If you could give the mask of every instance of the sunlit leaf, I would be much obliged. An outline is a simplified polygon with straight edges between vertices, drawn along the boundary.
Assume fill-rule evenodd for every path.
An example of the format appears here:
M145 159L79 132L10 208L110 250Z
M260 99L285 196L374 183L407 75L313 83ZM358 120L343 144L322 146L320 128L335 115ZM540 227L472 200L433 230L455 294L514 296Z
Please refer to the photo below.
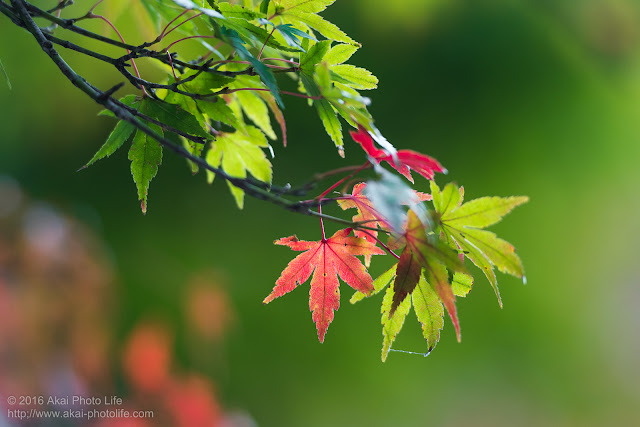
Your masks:
M528 197L509 197L505 198L495 197L484 197L467 202L463 205L456 208L453 212L449 211L442 216L442 220L447 222L449 226L455 227L460 226L478 228L484 228L492 225L498 222L514 208L528 201Z
M456 296L460 297L464 297L471 291L473 284L474 279L471 275L464 273L459 272L455 272L453 278L451 285L453 291Z
M282 13L294 13L299 12L314 13L318 13L323 11L330 5L336 1L334 0L272 0L276 5L283 9Z
M256 19L265 17L265 13L254 11L240 5L228 3L218 3L218 9L225 17L230 18L239 18L251 21Z
M331 65L335 65L342 64L348 60L359 48L359 46L350 44L339 43L332 47L329 51L324 57L324 61Z
M216 140L212 144L212 148L207 152L206 160L210 165L223 170L231 176L239 178L246 178L248 172L257 179L267 183L271 183L272 173L272 165L267 159L261 148L268 146L264 135L258 129L248 126L242 131L237 131L233 133L225 133L218 135ZM239 188L228 182L229 187L240 210L244 205L244 192ZM207 174L209 183L214 181L215 174L208 170Z
M198 106L202 111L205 114L212 120L224 123L236 129L240 128L241 126L236 115L233 111L227 104L223 98L217 98L211 101L205 100L198 100Z
M268 137L275 140L276 139L276 135L272 128L269 114L269 110L264 100L258 95L249 91L239 91L234 93L247 117L253 121Z
M436 219L447 241L451 247L461 251L471 262L481 269L494 289L500 306L503 306L494 269L495 265L501 272L507 273L520 278L524 278L524 270L521 260L516 254L513 245L499 238L493 233L481 229L498 222L515 207L528 201L528 197L485 197L462 204L464 192L457 185L450 183L441 191L437 185L432 180L431 185L434 206L436 210Z
M370 294L373 290L372 279L356 256L368 254L384 254L384 251L365 240L350 236L351 229L344 229L337 232L330 238L315 242L298 240L296 236L292 236L278 240L276 244L287 246L296 251L304 251L288 264L278 280L272 292L263 302L267 304L276 298L290 292L308 280L313 272L309 303L313 319L316 324L319 341L323 342L327 330L334 317L334 311L340 307L340 297L338 276L354 289L365 294Z
M301 54L300 64L300 68L302 72L308 75L313 75L315 68L316 64L320 63L329 50L332 43L326 39L315 44L305 53Z
M374 291L369 296L374 295L378 293L383 289L394 279L397 267L395 263L392 267L382 274L376 279L373 282ZM362 300L368 296L360 291L356 291L350 300L350 304L354 304Z
M386 361L387 356L396 337L402 328L406 317L411 308L411 298L403 298L401 303L395 306L395 302L398 298L393 286L389 286L384 296L381 308L381 317L383 340L382 352L381 357L383 362Z
M417 317L422 327L423 335L427 343L428 351L432 350L440 339L440 332L444 326L444 309L437 292L433 288L431 284L422 276L412 294L411 300Z
M336 25L326 20L322 17L314 13L300 12L293 10L285 11L281 17L284 23L295 25L302 23L317 31L328 39L344 43L354 44L358 44Z
M366 69L347 64L331 66L332 71L348 81L348 85L356 89L373 89L377 88L378 80L373 74Z

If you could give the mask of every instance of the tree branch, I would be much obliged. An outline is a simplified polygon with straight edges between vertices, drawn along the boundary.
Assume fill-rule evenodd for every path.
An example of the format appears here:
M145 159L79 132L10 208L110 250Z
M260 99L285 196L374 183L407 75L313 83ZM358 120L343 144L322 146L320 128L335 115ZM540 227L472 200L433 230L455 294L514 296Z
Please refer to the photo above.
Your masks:
M11 0L12 9L0 0L0 11L11 19L15 24L27 29L32 35L38 44L70 82L97 103L103 106L114 114L118 118L132 124L135 128L156 140L159 144L221 178L241 189L248 195L257 199L264 200L293 212L316 216L358 229L375 229L344 219L327 215L314 211L313 207L335 201L331 199L320 201L293 201L280 196L277 192L271 192L268 186L250 177L244 179L231 176L222 170L212 166L202 158L195 156L181 146L176 144L154 131L140 119L160 126L169 131L187 137L180 131L155 120L141 113L134 108L129 107L114 99L110 95L122 86L117 85L105 92L98 89L78 74L67 64L54 47L54 41L59 42L57 38L44 34L34 21L28 11L30 5L24 0ZM65 21L66 26L72 25Z
M152 83L132 75L126 68L125 62L134 58L147 56L166 62L168 59L154 56L164 53L147 50L148 43L138 46L134 46L104 37L75 26L75 20L65 20L43 11L24 0L11 0L11 6L0 0L0 11L16 25L28 30L42 49L70 82L97 103L103 106L121 120L128 122L140 131L154 139L164 147L243 190L249 196L266 201L296 213L315 216L357 229L380 231L363 224L324 214L313 209L325 204L335 202L336 199L294 201L281 196L287 194L295 196L303 195L314 186L317 181L337 172L354 169L348 168L317 175L315 180L298 189L291 189L290 185L283 187L271 186L252 177L239 178L228 175L224 170L212 166L203 159L194 155L184 148L154 131L145 123L152 123L168 131L200 144L207 143L205 139L188 134L156 120L113 98L113 94L122 87L122 83L102 92L73 70L64 60L54 46L55 44L113 65L134 85L155 89L161 88L173 91L196 99L232 93L234 89L224 88L217 92L205 95L193 94L180 90L178 86L196 78L201 72L210 72L226 75L256 74L252 67L238 72L219 71L217 66L211 67L211 61L198 65L174 59L173 62L183 67L198 70L196 74L171 84L164 85ZM44 32L33 20L32 14L49 20L62 27L87 37L129 50L132 52L120 58L112 58L87 49ZM264 90L259 88L246 90Z

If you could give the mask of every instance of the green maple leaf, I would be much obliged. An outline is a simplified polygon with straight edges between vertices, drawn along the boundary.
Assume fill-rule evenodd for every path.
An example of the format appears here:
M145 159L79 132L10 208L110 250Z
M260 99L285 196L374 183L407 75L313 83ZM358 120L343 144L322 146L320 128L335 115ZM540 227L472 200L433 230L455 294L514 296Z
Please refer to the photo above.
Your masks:
M277 137L272 127L269 112L269 106L270 100L275 100L270 92L256 91L238 91L233 94L247 117L267 135L270 139L275 140ZM235 82L229 87L234 88L265 88L261 81L255 78L242 76L237 78ZM272 104L277 110L277 106L274 101Z
M524 279L524 269L521 261L515 252L513 245L499 238L493 233L483 229L498 222L514 208L528 201L528 197L523 196L502 198L498 197L484 197L467 202L463 204L464 189L452 183L446 185L442 192L435 182L431 180L431 188L435 210L434 220L446 241L451 247L460 251L475 265L482 270L493 287L501 307L502 303L494 270L495 266L502 272Z
M342 126L337 116L337 112L330 102L324 98L320 98L321 94L320 88L316 84L311 77L301 74L301 79L308 94L313 97L318 97L319 99L314 99L313 104L315 107L326 131L331 138L338 150L341 156L344 157L344 147Z
M389 286L384 297L381 312L382 313L383 337L382 360L385 361L396 337L403 325L405 318L412 307L421 326L422 332L427 344L429 352L433 350L440 338L440 332L444 325L444 310L443 305L437 293L430 283L426 280L423 273L420 277L410 297L403 300L393 315L389 315L390 308L395 295L394 287Z
M212 135L204 130L200 120L195 116L199 114L194 102L188 102L190 98L182 96L177 103L173 103L158 101L148 98L146 102L147 115L166 125L174 128L188 134L208 139L213 139ZM168 96L169 99L173 98Z
M159 166L162 162L163 151L160 143L140 130L137 130L132 142L128 155L129 160L131 160L131 170L132 176L137 188L139 200L141 201L141 208L143 213L146 214L147 208L148 191L151 180L156 176ZM148 126L157 133L162 136L163 132L162 128L152 123L147 123ZM146 99L141 102L140 111L144 114L148 113L147 105L150 100Z
M107 140L99 150L88 163L84 165L81 169L84 169L101 159L110 156L127 141L135 130L135 126L129 122L121 120L117 123L115 127L108 137Z
M330 85L325 67L320 64L330 48L331 44L330 40L325 40L312 45L306 53L302 53L300 58L301 80L306 93L317 99L313 99L313 104L315 107L326 131L338 149L340 154L343 155L344 149L342 126L337 116L337 112L332 103L323 97L322 88ZM317 80L321 83L319 86Z
M85 169L97 161L110 156L114 153L128 140L135 130L135 126L127 121L120 120L108 137L107 140L98 151L81 169ZM128 95L118 100L129 107L134 107L139 103L140 99L133 95ZM115 118L115 116L110 110L101 110L98 115L113 117Z
M381 318L383 341L381 359L385 362L393 343L404 325L404 322L412 307L421 326L422 333L427 345L427 352L432 352L440 338L440 332L444 326L444 307L438 293L428 280L425 269L421 273L410 296L403 299L391 314L393 302L396 298L394 286L389 286L396 278L398 265L396 264L380 276L373 282L374 290L373 294L379 293L382 289L387 288L383 300L381 308ZM350 301L353 304L365 298L365 294L358 292L353 295ZM467 284L472 280L470 276L462 273L458 273L454 275ZM456 279L454 279L452 286L456 286ZM458 297L464 295L457 292Z
M332 65L337 65L342 64L349 60L354 53L360 48L356 45L347 44L343 43L339 43L331 47L331 48L326 54L323 59L327 64Z
M265 13L259 12L254 11L240 5L233 4L229 3L219 3L217 6L219 10L225 17L230 18L243 19L249 21L265 17Z
M221 122L237 129L243 126L243 125L234 112L227 104L223 98L219 97L213 101L203 100L198 100L197 104L199 108L206 116L212 120Z
M458 339L460 341L460 331L455 302L455 296L465 296L471 286L472 278L462 271L463 267L453 251L427 235L427 230L414 211L410 210L408 214L404 233L388 242L389 246L394 247L405 245L398 263L374 281L374 293L378 293L389 284L381 306L383 333L382 361L386 360L387 355L412 306L422 327L429 353L440 339L440 331L444 324L444 308L448 312L455 328ZM365 295L356 293L351 300L352 304L363 299ZM448 266L454 273L453 279L450 283Z
M263 133L258 129L252 126L247 126L243 129L232 133L223 133L217 136L206 156L206 160L210 165L223 170L231 176L239 178L246 178L248 172L257 179L270 184L272 177L272 167L261 148L269 146ZM244 199L244 191L227 182L239 208L243 209ZM212 183L216 175L208 170L208 181Z
M131 162L131 173L137 188L138 195L141 205L142 212L146 215L147 207L148 191L151 180L156 176L159 166L162 162L162 145L129 122L120 119L104 144L94 156L82 169L86 168L98 160L111 155L118 149L133 135L132 144L128 153L128 158ZM165 123L187 133L191 131L197 135L211 137L199 127L198 122L192 115L178 106L148 98L140 99L133 95L127 95L119 100L126 106L135 108L141 113ZM156 124L142 120L147 126L161 136L165 136L162 128ZM176 134L168 133L166 137L178 143L181 142ZM116 117L111 111L103 110L98 115Z
M371 72L365 69L348 64L340 64L331 66L331 71L344 80L342 83L354 89L363 90L373 89L377 88L378 80Z
M309 48L307 52L301 53L300 60L300 68L303 73L310 76L314 74L316 64L322 62L325 55L329 52L331 45L331 41L327 40L323 40L314 44L314 45Z
M332 4L336 0L274 0L276 7L276 15L280 18L283 23L290 24L300 28L304 31L308 29L316 30L328 39L351 44L358 44L339 28L334 24L321 17L318 13L324 11L326 7Z
M174 93L175 92L169 92L164 100L171 105L179 108L185 113L189 115L185 123L181 130L191 129L190 133L194 135L205 137L210 140L214 137L210 136L205 132L203 136L203 128L207 128L207 120L198 108L196 101L189 97ZM198 143L176 135L170 134L166 135L171 136L180 141L189 152L195 156L200 157L204 148L205 144ZM186 159L187 163L191 169L192 174L196 174L200 168L193 161ZM178 117L173 117L171 120L175 122ZM177 123L179 127L183 122L179 121ZM160 118L156 116L160 121Z

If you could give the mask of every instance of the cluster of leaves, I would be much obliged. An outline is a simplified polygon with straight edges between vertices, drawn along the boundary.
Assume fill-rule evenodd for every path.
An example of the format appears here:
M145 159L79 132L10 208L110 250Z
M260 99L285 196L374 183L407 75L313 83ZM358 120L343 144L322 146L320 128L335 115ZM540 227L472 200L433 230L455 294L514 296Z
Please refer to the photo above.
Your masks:
M264 150L273 152L269 140L277 140L270 113L281 128L283 146L287 143L282 84L275 76L283 73L297 84L298 91L286 95L306 97L312 104L341 156L345 154L341 118L353 127L362 126L374 132L373 119L367 110L368 100L359 94L357 90L374 89L378 79L365 69L345 63L361 46L336 26L317 15L335 0L267 0L258 2L246 1L241 5L232 2L208 1L208 8L187 0L163 1L142 0L162 36L168 32L164 22L171 22L185 10L191 15L184 24L172 24L182 32L180 41L191 38L200 40L205 50L203 56L189 62L190 67L163 65L169 75L165 87L154 91L151 85L145 88L146 95L137 99L127 97L120 100L123 104L136 109L147 124L158 133L185 146L193 155L204 158L208 164L242 180L249 175L269 186L272 179L272 167ZM113 153L133 135L133 140L129 155L132 173L144 213L146 209L149 185L162 160L162 146L128 123L121 121L95 156L86 166ZM229 182L230 189L239 207L243 207L244 191ZM208 181L213 182L216 173L208 171ZM190 162L193 173L198 171L197 165ZM179 56L171 52L174 60Z
M239 208L243 207L245 194L263 198L293 210L320 217L322 240L302 241L294 235L274 242L301 252L283 271L265 305L311 279L310 308L321 343L340 303L339 277L356 291L352 303L386 289L382 304L383 348L381 359L385 360L410 308L414 308L430 353L439 340L446 309L460 340L460 330L455 301L469 292L474 282L465 265L465 258L482 270L500 299L494 268L524 279L523 266L512 245L483 229L498 222L515 207L527 201L527 197L486 197L463 203L463 188L451 183L440 189L433 180L436 173L447 172L434 158L408 149L396 150L377 130L367 109L369 101L357 91L376 88L377 79L367 70L346 63L361 45L319 14L336 0L258 0L194 2L190 0L141 0L159 36L139 46L98 38L127 50L127 55L115 60L95 53L90 55L113 65L143 93L114 100L111 95L114 91L100 92L79 76L73 82L106 108L103 114L120 119L108 139L86 166L109 156L131 139L128 156L142 209L146 214L149 185L157 173L166 147L185 157L193 174L204 168L210 183L217 175L225 179ZM368 160L361 166L327 172L322 177L353 171L313 199L294 202L284 197L305 196L315 185L303 187L302 192L272 185L273 171L266 152L274 152L269 142L277 139L272 119L279 125L283 146L287 146L284 97L304 97L315 110L340 156L344 157L343 122L352 127L351 135ZM85 54L89 51L40 32L28 13L45 18L86 36L91 34L73 25L77 21L90 18L108 19L93 13L99 2L80 18L64 21L21 0L14 9L0 2L1 11L32 33L54 60L58 57L41 41L46 39ZM155 59L168 74L164 83L153 83L143 79L133 61L144 56ZM397 263L374 281L367 271L374 254L396 257ZM203 55L186 61L171 47L189 40L202 44ZM413 172L430 181L430 194L417 192L382 165L387 165L413 184ZM322 206L334 202L344 210L357 209L351 221L322 214ZM349 225L327 239L322 219L328 219ZM364 181L354 176L373 167L379 179ZM172 34L180 36L163 49L150 49ZM67 76L74 73L65 63L57 63ZM282 90L286 80L295 91ZM61 2L60 9L73 3ZM331 193L343 183L343 190ZM136 77L127 69L131 65Z
M382 361L384 361L412 306L421 325L428 348L426 354L432 351L440 338L440 331L444 325L444 309L448 313L460 341L460 329L455 302L456 296L464 298L471 289L473 280L464 263L465 257L483 271L495 291L501 306L494 266L506 273L524 279L524 268L512 245L483 229L498 222L514 208L527 201L528 197L484 197L463 203L464 188L450 182L442 190L431 180L431 194L417 193L394 177L381 170L383 182L356 183L351 194L344 194L335 199L344 210L355 208L354 223L370 225L354 231L350 228L338 231L330 238L323 237L317 242L300 241L295 235L274 242L304 253L292 260L282 273L272 292L263 302L267 303L291 291L311 277L310 306L321 343L339 305L338 276L356 291L350 302L355 303L387 288L381 306L383 333ZM428 178L444 170L437 161L427 156L401 149L393 159L381 150L376 150L370 134L362 128L353 137L371 157L373 162L384 160L411 181L411 169ZM374 281L356 255L363 255L368 267L372 255L382 255L386 253L396 256L398 262ZM388 237L385 245L378 237L379 231ZM425 201L431 202L431 209L423 205ZM393 250L401 250L399 257Z

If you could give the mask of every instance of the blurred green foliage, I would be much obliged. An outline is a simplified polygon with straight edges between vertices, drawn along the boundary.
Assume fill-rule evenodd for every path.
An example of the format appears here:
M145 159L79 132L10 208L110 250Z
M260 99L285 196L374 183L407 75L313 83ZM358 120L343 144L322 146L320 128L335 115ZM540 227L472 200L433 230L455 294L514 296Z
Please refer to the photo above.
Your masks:
M203 174L192 177L182 159L169 155L155 181L149 214L141 216L124 151L107 162L77 173L104 140L114 122L96 115L98 109L60 75L27 33L0 17L0 56L13 87L12 91L0 80L0 173L14 177L31 196L52 203L91 226L110 249L118 279L114 282L117 312L112 333L122 341L139 320L151 316L165 320L176 332L175 353L186 367L212 376L224 406L245 408L262 426L390 425L630 425L637 417L640 400L639 274L640 200L638 194L640 142L640 4L631 0L540 1L532 0L371 2L342 0L327 10L325 16L364 44L354 60L380 77L379 89L370 93L377 125L393 144L434 155L451 171L439 184L452 180L465 184L466 196L527 194L532 200L494 230L516 246L527 270L528 286L506 276L499 277L505 309L499 310L492 288L481 280L457 308L463 327L461 344L456 344L453 328L445 328L438 350L427 358L393 353L385 365L380 364L379 299L350 306L346 294L325 344L319 345L309 318L304 288L265 308L260 303L291 256L289 251L271 245L274 239L295 233L303 239L318 239L317 222L250 199L240 212L221 182L209 188ZM194 272L212 268L224 273L237 318L219 358L204 348L197 362L188 356L187 326L180 315L187 282ZM273 159L276 183L300 182L316 171L345 165L358 148L350 142L345 147L347 160L340 159L305 100L290 99L286 113L290 145ZM65 51L70 63L102 88L110 87L118 75L100 72L95 62ZM403 350L425 350L417 322L407 322L395 346ZM132 43L144 41L131 18L123 15L118 24ZM373 262L372 276L389 267ZM420 180L416 189L428 191L427 181Z

